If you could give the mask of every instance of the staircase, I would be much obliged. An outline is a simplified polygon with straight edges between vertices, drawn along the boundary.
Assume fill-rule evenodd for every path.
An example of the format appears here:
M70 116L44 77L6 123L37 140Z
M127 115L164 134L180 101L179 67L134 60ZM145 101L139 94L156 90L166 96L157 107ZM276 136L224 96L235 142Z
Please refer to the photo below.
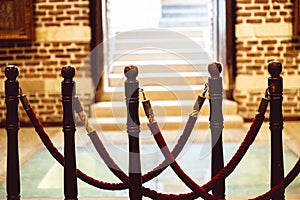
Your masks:
M159 25L162 29L143 29L117 34L111 50L112 53L110 62L111 68L107 75L108 85L105 89L99 103L92 105L91 110L92 122L98 125L96 126L103 131L113 131L126 130L126 109L124 93L124 85L125 77L123 73L124 66L131 65L136 65L139 69L139 73L138 78L140 85L144 90L148 99L150 99L158 122L162 130L174 130L183 129L187 119L188 115L192 110L197 95L201 93L208 78L207 66L211 61L212 42L207 31L210 26L209 19L209 5L202 0L203 3L188 3L166 2L162 2L162 15ZM242 128L243 122L242 118L237 114L237 105L234 101L224 100L224 127L230 129L238 129ZM205 129L209 128L209 105L207 100L202 109L196 125L196 129ZM141 104L140 109L141 123L146 125L147 121ZM147 126L143 125L142 130L147 129Z

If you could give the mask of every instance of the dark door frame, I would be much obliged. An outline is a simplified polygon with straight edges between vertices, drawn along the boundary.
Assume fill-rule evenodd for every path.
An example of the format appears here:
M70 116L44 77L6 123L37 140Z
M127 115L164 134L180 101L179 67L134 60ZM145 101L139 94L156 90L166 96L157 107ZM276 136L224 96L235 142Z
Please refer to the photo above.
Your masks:
M226 1L226 68L228 71L228 91L226 95L229 99L233 99L233 92L235 85L235 79L237 74L236 69L236 36L235 32L236 16L236 1Z
M101 95L103 91L103 80L104 62L103 45L100 44L102 44L104 40L103 19L103 6L102 2L107 0L90 0L90 7L89 5L90 13L90 19L91 35L90 52L91 50L90 59L90 64L91 74L93 82L96 91L95 98L95 102L97 102Z
M213 9L214 19L214 35L216 54L216 59L223 64L224 69L223 70L223 74L225 81L225 86L224 86L226 94L225 94L227 99L233 99L233 92L235 84L236 70L236 66L235 51L236 53L235 36L236 5L236 1L218 0L213 0L214 10Z

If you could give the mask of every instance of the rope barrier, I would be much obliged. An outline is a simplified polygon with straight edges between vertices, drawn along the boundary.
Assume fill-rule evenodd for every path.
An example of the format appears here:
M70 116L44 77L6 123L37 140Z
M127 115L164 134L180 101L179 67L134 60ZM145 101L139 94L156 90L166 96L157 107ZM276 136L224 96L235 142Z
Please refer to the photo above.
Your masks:
M102 142L99 138L94 128L89 122L87 115L83 109L83 108L78 98L79 97L75 97L74 102L74 108L80 119L84 125L93 144L97 151L100 156L104 161L109 168L114 171L117 170L121 171L121 170L109 155L104 146ZM180 137L177 143L172 151L172 155L176 158L182 150L192 131L196 121L199 113L202 107L205 100L205 94L207 91L207 87L206 87L201 97L199 95L193 107L193 111L190 115L183 132ZM161 173L169 166L167 160L165 160L152 170L142 176L143 183L147 182L158 176ZM151 113L147 113L146 115L151 116ZM144 101L143 105L146 106L146 104ZM120 179L124 182L124 178ZM121 176L125 177L122 174Z
M269 190L269 191L262 195L261 195L249 200L268 200L270 199L280 190L287 187L298 175L300 172L300 159L298 159L298 160L294 166L285 178L278 184Z
M198 116L200 110L205 100L205 95L207 88L203 92L202 96L199 96L193 108L193 112L190 115L184 130L172 151L168 147L157 123L154 118L154 114L149 100L147 100L142 89L141 91L144 97L143 104L146 115L149 121L148 126L152 133L156 142L165 158L165 160L149 172L142 176L140 172L129 172L129 176L121 170L119 166L114 161L109 154L94 128L89 122L88 118L81 105L78 98L74 98L75 110L83 123L94 146L99 155L103 160L111 171L115 175L123 182L119 183L111 183L100 181L89 176L75 168L77 177L89 184L100 189L115 190L129 189L130 199L140 199L144 196L154 199L162 200L167 199L185 199L183 200L195 199L199 197L209 200L224 199L216 194L212 195L208 193L218 181L223 180L231 174L240 162L257 136L265 117L264 117L269 101L269 97L271 92L271 100L275 92L280 93L274 89L275 85L269 80L269 86L266 92L266 97L261 100L258 111L243 141L236 152L232 157L225 167L224 167L205 184L200 186L185 173L176 161L176 158L182 150L192 131ZM175 194L165 194L143 187L142 183L149 181L165 170L169 165L177 175L192 191L191 193ZM19 95L22 105L41 140L53 157L63 166L65 166L65 158L54 145L44 129L42 124L38 119L27 98L20 89ZM284 195L284 190L296 177L300 171L300 158L285 178L274 180L272 178L272 188L264 194L256 197L250 200L266 200L272 198L279 198L279 195ZM274 63L269 66L272 77L270 78L280 82L278 63ZM129 117L134 113L134 126L137 125L137 129L133 134L139 134L139 119L136 110L129 109ZM140 179L141 185L132 187L129 182L138 183ZM135 145L139 145L138 136L135 140ZM139 86L137 82L134 82L129 78L132 84ZM274 125L274 120L271 120L270 127ZM138 95L137 99L134 103L138 105ZM276 130L282 128L275 126ZM136 151L139 155L139 147ZM131 66L136 70L138 68ZM126 89L132 89L130 86Z
M38 119L37 118L34 112L32 107L31 107L27 98L25 94L21 94L20 98L22 103L22 105L28 116L31 122L43 143L46 147L52 156L63 166L64 166L64 158L63 156L54 145L49 137L45 131L42 125ZM121 171L121 173L116 173L116 176L122 180L123 179L126 184L122 183L109 183L97 180L87 175L81 171L82 170L77 169L77 174L78 178L91 185L101 189L114 190L128 189L128 177L125 173ZM167 194L159 193L147 188L143 187L143 194L149 197L153 197L153 199L168 199L173 198ZM206 199L215 199L213 196L204 194L200 194L200 196L204 197ZM100 151L102 155L102 153L104 152ZM122 174L124 175L119 175Z
M255 139L262 123L264 119L264 115L269 99L262 99L261 104L249 130L244 140L235 154L225 167L215 177L201 187L207 191L211 190L212 186L220 177L225 178L232 173L241 159ZM64 157L53 144L51 140L45 131L41 123L37 118L26 96L20 92L20 98L22 105L35 129L43 143L53 157L64 167ZM77 169L77 175L80 179L89 184L100 189L113 190L118 190L127 189L126 183L128 179L127 175L117 175L118 178L122 177L124 183L109 183L97 180L83 173L81 170ZM250 200L264 200L269 199L279 190L286 187L296 178L300 171L300 158L293 168L286 177L280 183L275 186L270 190L264 194L259 196ZM180 194L177 195L173 194L164 194L156 192L148 188L144 188L143 193L146 196L153 199L194 199L199 197L196 193L192 193ZM147 174L156 173L155 168L154 170L144 175L144 182L148 181L147 180ZM88 135L92 138L94 134L97 135L93 129L89 129L93 131ZM100 139L97 143L95 138L91 140L96 144L102 143ZM182 149L175 146L174 150L171 152L181 152L176 149ZM102 152L106 149L104 148L100 148L97 153ZM185 140L186 136L185 139L180 138L178 141ZM185 143L178 142L178 145ZM180 137L182 137L186 134L184 134ZM163 162L167 162L167 158L166 160ZM161 163L160 165L165 165ZM175 159L175 156L172 157ZM81 115L81 117L85 115Z
M51 155L63 166L64 166L64 157L58 150L54 145L48 135L45 131L42 124L36 116L36 115L27 98L25 94L20 94L20 99L23 107L26 113L39 136L41 140ZM121 183L109 183L97 180L83 173L81 170L77 169L77 175L80 179L89 184L99 188L102 189L113 190L117 190L126 189L127 184Z
M258 111L246 136L244 140L233 157L223 169L207 183L201 187L207 191L210 191L215 183L219 180L225 178L232 173L247 151L250 146L254 141L263 122L265 113L268 105L269 100L266 98L262 98ZM169 160L176 162L172 155L169 155L168 149L158 126L154 119L154 113L151 120L149 118L149 122L151 121L153 122L148 124L148 125L154 137L161 149L163 154L168 157ZM185 198L190 197L195 197L196 193L193 192L185 194ZM148 104L150 105L146 107L150 110L146 110L145 113L153 112L151 107L150 100ZM175 169L180 173L181 169L176 169L177 165ZM191 184L190 179L185 180ZM182 173L181 177L186 178ZM181 198L179 194L178 196L179 200ZM172 197L177 199L176 197Z

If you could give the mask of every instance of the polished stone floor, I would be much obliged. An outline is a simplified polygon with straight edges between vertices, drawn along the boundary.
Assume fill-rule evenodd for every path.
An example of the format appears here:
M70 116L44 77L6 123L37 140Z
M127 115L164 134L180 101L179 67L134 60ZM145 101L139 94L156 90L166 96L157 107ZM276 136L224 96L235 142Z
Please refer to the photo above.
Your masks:
M63 168L56 162L42 145L39 139L32 128L20 128L20 149L21 175L22 190L21 195L24 198L37 199L50 198L63 198ZM270 159L269 135L268 124L265 122L255 142L250 148L248 152L237 168L226 180L226 193L229 199L246 199L263 193L269 189ZM190 139L177 160L186 173L201 185L210 179L210 144L208 131L203 130L201 131L194 131ZM89 175L104 181L115 182L119 182L102 162L88 138L85 134L84 130L79 127L76 134L77 156L77 166ZM300 126L298 122L286 122L284 132L284 148L285 174L289 171L298 159L299 155L300 137L296 130L300 130ZM126 135L125 133L99 133L100 136L111 155L125 172L127 170L128 162L127 158L128 154ZM166 193L181 193L190 191L177 177L169 167L158 177L145 184L145 186ZM141 155L143 172L147 172L161 162L163 158L158 148L154 143L149 133L142 133ZM78 180L79 196L81 199L85 198L104 199L108 198L117 199L127 199L128 194L126 190L113 192L96 189ZM229 160L237 148L250 124L245 123L244 130L224 130L224 147L225 163ZM1 141L0 151L2 155L0 159L0 199L5 199L5 172L6 162L5 158L6 148L6 134L4 129L0 129L0 143ZM62 145L63 134L60 127L47 127L46 129L56 146L63 152ZM286 190L287 199L299 199L300 189L300 176ZM171 149L174 143L181 133L167 132L165 134Z

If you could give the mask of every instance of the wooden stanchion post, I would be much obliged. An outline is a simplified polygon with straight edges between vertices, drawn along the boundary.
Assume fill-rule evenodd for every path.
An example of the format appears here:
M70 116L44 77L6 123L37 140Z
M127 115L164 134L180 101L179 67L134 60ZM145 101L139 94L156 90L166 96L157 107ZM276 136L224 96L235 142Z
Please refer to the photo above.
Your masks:
M5 82L5 91L6 111L7 109L6 116L6 120L7 142L7 183L6 187L7 193L7 200L20 200L20 180L19 163L18 140L19 121L18 114L18 105L19 101L18 97L19 93L19 83L16 79L19 73L17 67L10 65L5 70L5 75L7 79Z
M70 66L64 66L62 69L62 75L64 79L62 82L62 94L63 116L63 123L62 121L64 136L64 155L65 159L64 174L64 194L66 200L77 200L78 189L77 188L76 162L75 149L75 131L76 131L74 119L74 111L72 105L73 100L75 95L75 82L72 80L75 75L75 69Z
M212 149L211 160L211 176L213 177L224 167L223 148L222 136L223 124L222 102L222 98L223 88L222 79L220 76L221 70L222 72L222 67L220 63L214 62L216 63L212 63L208 66L208 70L211 76L208 79L209 94L210 110L210 115L209 122L210 120L211 138ZM215 185L212 189L212 194L220 198L225 198L225 179L220 179Z
M268 79L268 84L270 96L270 120L271 140L271 187L272 187L279 183L284 177L283 151L282 135L283 125L282 105L283 95L283 80L280 74L282 71L282 64L277 61L273 61L268 64L268 70L271 76ZM276 194L272 200L284 200L284 189L280 189Z
M140 124L138 112L139 108L139 83L136 79L138 72L138 68L135 66L128 66L124 68L124 73L127 78L125 82L125 91L127 111L127 130L129 141L129 196L131 200L142 200L142 184L141 174L140 151L139 142Z

